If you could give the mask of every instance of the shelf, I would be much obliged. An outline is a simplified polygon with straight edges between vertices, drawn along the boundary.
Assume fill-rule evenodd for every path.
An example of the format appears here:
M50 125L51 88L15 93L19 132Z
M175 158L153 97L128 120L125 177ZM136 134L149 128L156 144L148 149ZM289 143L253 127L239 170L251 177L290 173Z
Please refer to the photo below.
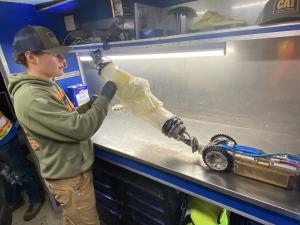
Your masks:
M135 47L151 45L171 45L180 42L190 44L195 41L198 44L204 43L219 42L223 42L237 40L263 39L268 38L274 38L283 37L296 36L300 35L300 23L287 23L285 24L276 25L270 26L253 26L240 28L226 29L214 31L193 33L181 35L177 35L166 37L154 38L138 40L127 41L119 42L113 42L109 43L111 48L122 47ZM78 45L70 46L73 48L73 52L82 52L89 51L103 47L102 43L93 43L95 44Z

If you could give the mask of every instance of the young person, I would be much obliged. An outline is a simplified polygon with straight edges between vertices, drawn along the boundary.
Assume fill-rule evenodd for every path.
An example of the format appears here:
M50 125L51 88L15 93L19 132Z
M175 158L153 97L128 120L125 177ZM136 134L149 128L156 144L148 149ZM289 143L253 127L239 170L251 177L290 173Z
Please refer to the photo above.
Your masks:
M108 81L104 86L100 94L90 105L86 110L77 111L64 92L53 79L63 75L63 70L66 65L64 54L71 48L60 45L55 35L49 29L39 26L26 26L17 32L14 39L15 57L16 62L25 66L26 71L9 79L9 90L12 95L17 117L25 131L33 149L37 156L39 163L41 175L46 179L50 190L63 208L63 218L64 224L81 225L90 224L100 225L99 218L96 209L96 203L91 171L91 167L94 161L94 149L90 138L100 127L107 113L108 106L116 91L116 86L112 81Z

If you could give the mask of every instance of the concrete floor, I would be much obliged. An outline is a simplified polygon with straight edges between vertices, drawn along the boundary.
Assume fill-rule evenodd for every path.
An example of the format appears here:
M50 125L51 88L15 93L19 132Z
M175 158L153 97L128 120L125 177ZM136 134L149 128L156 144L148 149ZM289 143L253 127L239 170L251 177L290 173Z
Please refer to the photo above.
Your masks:
M27 222L23 220L23 216L28 206L28 203L27 203L13 213L13 218L12 225L62 225L62 213L60 212L55 212L52 207L48 201L45 201L38 215L32 220Z

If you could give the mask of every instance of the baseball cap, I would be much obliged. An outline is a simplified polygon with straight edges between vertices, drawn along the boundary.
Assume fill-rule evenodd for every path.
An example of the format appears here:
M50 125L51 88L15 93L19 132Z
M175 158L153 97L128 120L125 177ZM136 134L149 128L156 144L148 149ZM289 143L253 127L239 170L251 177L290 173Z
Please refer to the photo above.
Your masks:
M61 45L53 32L47 28L42 26L35 26L27 25L27 26L19 30L15 35L13 43L13 47L14 47L16 52L29 51L41 51L46 53L59 54L64 54L68 52L68 51L72 49L70 47Z
M258 19L257 23L261 25L272 23L285 22L289 21L298 20L300 19L300 0L269 0L260 14L258 18Z

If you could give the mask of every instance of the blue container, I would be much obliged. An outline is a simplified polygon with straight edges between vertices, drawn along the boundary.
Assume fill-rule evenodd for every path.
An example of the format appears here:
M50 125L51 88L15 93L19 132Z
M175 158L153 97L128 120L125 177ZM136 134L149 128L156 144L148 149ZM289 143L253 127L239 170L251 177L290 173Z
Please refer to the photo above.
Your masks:
M89 101L90 99L88 92L88 90L87 85L79 84L75 85L73 85L68 87L67 89L68 91L68 95L70 99L73 103L75 107L78 107L83 104Z

